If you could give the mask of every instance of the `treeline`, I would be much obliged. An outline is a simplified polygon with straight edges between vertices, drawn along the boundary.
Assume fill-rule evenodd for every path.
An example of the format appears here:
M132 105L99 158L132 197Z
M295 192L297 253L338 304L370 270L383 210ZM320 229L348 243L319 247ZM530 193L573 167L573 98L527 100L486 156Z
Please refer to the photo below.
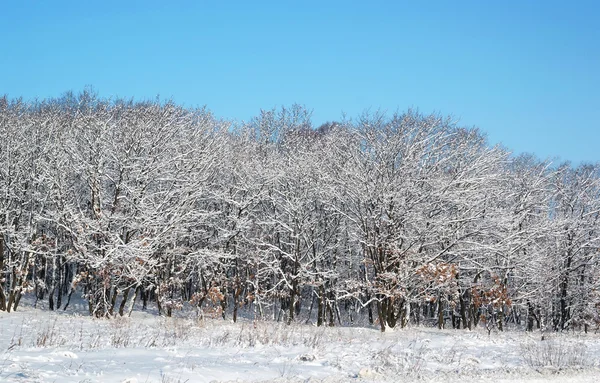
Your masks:
M502 147L490 147L481 132L456 126L450 119L409 112L398 114L365 113L356 119L312 127L309 112L300 106L264 111L247 124L216 120L207 110L184 108L167 102L110 101L85 92L32 103L0 97L0 310L16 310L25 292L47 301L50 310L66 309L73 294L83 294L92 316L129 315L136 301L156 307L165 316L189 304L203 313L237 319L239 309L262 318L334 325L366 320L386 328L415 323L468 328L515 323L530 330L540 328L557 330L597 328L600 318L600 168L596 165L558 166L527 156L514 157Z

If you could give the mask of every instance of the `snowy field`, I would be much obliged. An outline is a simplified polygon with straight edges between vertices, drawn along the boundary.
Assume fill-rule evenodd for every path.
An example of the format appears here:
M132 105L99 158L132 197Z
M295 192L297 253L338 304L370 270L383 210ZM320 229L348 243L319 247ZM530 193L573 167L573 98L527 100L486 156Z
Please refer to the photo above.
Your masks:
M543 341L540 333L528 334L522 332L488 333L483 329L472 331L411 328L380 333L376 328L335 328L243 320L235 324L217 319L162 318L150 313L134 312L132 318L101 320L71 313L57 313L23 306L17 313L0 312L0 382L152 382L167 383L228 381L251 382L350 382L376 381L545 382L595 382L600 375L600 334L546 334Z

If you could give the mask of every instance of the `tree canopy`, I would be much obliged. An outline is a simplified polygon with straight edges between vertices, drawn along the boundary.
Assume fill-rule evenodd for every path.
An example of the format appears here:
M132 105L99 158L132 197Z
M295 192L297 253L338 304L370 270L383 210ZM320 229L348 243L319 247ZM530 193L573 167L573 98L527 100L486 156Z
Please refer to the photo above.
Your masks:
M91 315L106 317L130 314L136 301L157 306L166 316L185 306L195 307L203 315L238 316L239 309L260 318L334 325L366 320L385 328L417 323L465 328L481 325L501 328L511 322L529 329L587 329L600 323L600 166L556 164L527 155L514 156L502 147L489 145L481 131L457 126L451 119L409 111L391 115L367 112L355 119L312 126L309 111L300 106L262 111L250 122L236 123L217 119L206 109L189 109L164 101L139 102L102 99L88 91L56 99L30 102L0 98L0 310L15 310L25 292L48 301L49 309L65 309L73 293L84 295Z

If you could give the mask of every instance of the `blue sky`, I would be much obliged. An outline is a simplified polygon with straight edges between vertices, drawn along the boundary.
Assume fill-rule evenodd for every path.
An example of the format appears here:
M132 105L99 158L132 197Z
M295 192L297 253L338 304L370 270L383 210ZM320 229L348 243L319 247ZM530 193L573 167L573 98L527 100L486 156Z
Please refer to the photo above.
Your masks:
M138 1L68 2L60 1L0 2L0 29L3 37L0 62L0 94L29 99L58 96L68 90L78 91L91 84L101 95L146 99L159 95L188 106L208 106L216 115L246 121L262 109L299 103L313 110L313 124L340 119L342 112L353 118L366 108L393 111L414 108L424 113L436 112L456 117L460 125L476 126L487 133L491 144L501 143L515 152L531 152L542 158L557 156L575 163L600 161L600 3L592 1L426 1L237 1Z

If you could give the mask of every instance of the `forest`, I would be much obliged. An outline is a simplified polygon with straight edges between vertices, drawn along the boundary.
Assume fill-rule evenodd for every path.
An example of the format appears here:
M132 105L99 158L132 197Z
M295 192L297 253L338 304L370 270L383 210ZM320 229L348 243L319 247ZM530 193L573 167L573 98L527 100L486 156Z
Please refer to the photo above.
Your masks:
M188 108L171 102L104 99L89 91L44 100L0 99L0 311L17 311L22 297L29 296L53 310L65 310L75 296L86 301L91 317L129 316L134 309L153 308L166 317L191 307L199 314L235 321L241 316L286 322L306 322L321 326L341 326L367 322L381 329L418 325L460 329L517 327L530 331L594 331L600 324L600 165L557 163L525 154L517 156L501 146L492 146L477 128L461 127L450 117L427 115L412 110L390 114L369 110L358 116L313 127L310 110L300 105L263 110L246 123L219 119L205 108Z

